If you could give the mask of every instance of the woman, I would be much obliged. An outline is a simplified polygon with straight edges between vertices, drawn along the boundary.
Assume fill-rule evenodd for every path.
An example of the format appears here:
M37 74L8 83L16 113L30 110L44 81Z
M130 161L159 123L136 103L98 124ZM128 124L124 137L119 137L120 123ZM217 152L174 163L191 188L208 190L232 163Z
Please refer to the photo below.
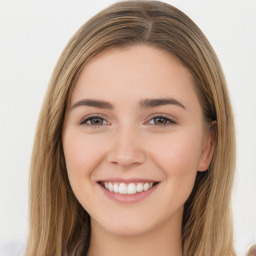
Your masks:
M199 28L183 13L170 5L155 1L128 1L115 4L99 13L80 28L65 48L54 70L40 116L31 163L30 214L30 229L26 255L102 255L183 255L187 256L216 255L234 255L230 201L234 172L235 147L233 117L224 77L218 60L211 46Z

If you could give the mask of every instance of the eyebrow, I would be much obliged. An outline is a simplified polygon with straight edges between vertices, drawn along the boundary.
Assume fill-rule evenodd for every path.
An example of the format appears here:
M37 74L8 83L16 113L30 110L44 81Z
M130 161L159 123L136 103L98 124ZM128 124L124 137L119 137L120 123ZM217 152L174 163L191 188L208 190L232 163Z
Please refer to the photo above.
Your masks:
M139 106L140 104L141 109L146 109L148 108L161 106L166 105L175 105L180 107L186 110L186 108L182 103L177 100L173 98L157 98L155 99L145 99L141 100ZM91 99L82 99L74 104L71 108L71 110L77 107L82 106L87 106L94 107L102 109L108 109L112 110L114 109L114 105L109 102L101 100Z
M186 110L186 108L182 103L177 100L173 98L158 98L156 99L145 99L140 102L140 105L142 109L153 107L156 107L166 105L175 105L180 107Z
M74 104L71 108L71 110L77 107L82 106L89 106L98 108L103 109L114 109L114 106L110 103L105 101L92 99L83 99L79 101Z

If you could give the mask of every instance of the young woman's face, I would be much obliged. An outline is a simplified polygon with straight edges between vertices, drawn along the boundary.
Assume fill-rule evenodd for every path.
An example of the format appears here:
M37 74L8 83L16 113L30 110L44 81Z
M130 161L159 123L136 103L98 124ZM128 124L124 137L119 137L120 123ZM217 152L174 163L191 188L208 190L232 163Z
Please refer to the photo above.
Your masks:
M166 227L171 228L181 225L183 206L192 191L197 171L203 171L207 169L211 159L212 149L211 137L204 123L202 110L198 100L190 74L173 56L160 49L146 46L134 46L128 48L108 49L99 54L90 61L81 72L72 94L70 103L65 116L63 135L63 146L69 180L74 193L78 200L91 217L92 229L101 229L112 234L129 235L142 234Z

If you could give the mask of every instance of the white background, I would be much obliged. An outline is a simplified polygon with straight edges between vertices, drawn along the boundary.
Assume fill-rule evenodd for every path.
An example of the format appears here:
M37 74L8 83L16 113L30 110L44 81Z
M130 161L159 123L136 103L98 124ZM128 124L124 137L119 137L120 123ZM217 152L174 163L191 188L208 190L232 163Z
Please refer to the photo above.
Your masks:
M51 73L60 54L69 39L80 26L93 15L115 1L105 0L95 2L78 0L74 1L62 0L0 0L0 242L12 239L26 237L28 220L28 175L35 128L41 105ZM219 57L225 73L234 109L237 134L237 172L233 200L235 237L235 244L238 255L243 255L249 244L256 241L256 99L256 0L171 0L166 2L170 3L179 8L194 20L207 36Z

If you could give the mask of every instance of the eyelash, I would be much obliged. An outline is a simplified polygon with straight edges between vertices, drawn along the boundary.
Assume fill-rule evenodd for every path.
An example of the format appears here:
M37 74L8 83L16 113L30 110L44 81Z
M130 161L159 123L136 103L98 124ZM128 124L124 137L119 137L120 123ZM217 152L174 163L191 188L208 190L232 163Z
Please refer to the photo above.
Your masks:
M104 125L109 125L110 123L106 121L104 117L97 115L94 115L87 117L83 119L80 121L80 125L85 125L90 126L94 128L98 128L104 126ZM144 124L149 125L153 125L165 127L169 125L173 125L177 122L172 119L163 115L155 115L157 116L153 116L149 121ZM157 119L158 118L159 118L166 122L165 124L160 124L158 125L154 123L149 123L152 121ZM90 124L86 123L89 121L91 122L94 118L94 120L97 119L103 121L103 124ZM105 120L105 124L104 123Z
M150 125L154 125L158 126L165 127L169 125L172 125L177 124L175 123L177 122L169 117L164 116L166 115L160 114L155 116L154 116L145 124ZM152 120L156 120L157 118L161 119L167 123L164 124L160 124L158 125L154 123L150 123L151 121L155 122Z
M99 115L93 115L91 116L83 118L80 122L80 125L85 125L90 126L94 128L100 127L104 125L109 125L109 122L106 121L105 118ZM102 120L104 123L104 121L107 123L103 124L98 124L92 125L94 124L90 124L86 123L89 121L91 122L94 118L94 120L97 119Z

